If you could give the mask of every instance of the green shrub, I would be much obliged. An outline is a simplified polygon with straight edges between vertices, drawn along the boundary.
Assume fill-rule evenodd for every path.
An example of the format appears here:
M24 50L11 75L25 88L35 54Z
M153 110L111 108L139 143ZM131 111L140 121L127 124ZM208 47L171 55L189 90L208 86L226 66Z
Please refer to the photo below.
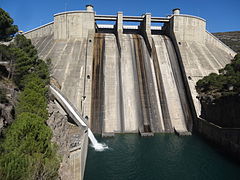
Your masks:
M15 122L7 129L3 143L1 143L0 170L0 178L5 179L56 179L58 176L58 171L60 159L56 154L56 145L51 142L52 132L45 122L48 118L47 105L47 100L46 96L47 94L46 81L40 78L37 73L33 73L25 76L23 80L24 88L20 95L16 110L17 114Z
M39 77L43 80L45 80L45 83L48 84L49 82L49 77L50 79L49 74L49 70L48 66L43 60L39 59L36 64L35 67L34 71L38 76Z
M18 34L15 38L15 45L16 47L21 49L28 54L29 57L35 59L33 60L37 60L38 56L37 55L37 51L33 45L32 46L31 40L26 38L25 36L21 35Z
M224 68L219 70L219 74L213 73L205 77L197 82L196 87L198 93L211 93L209 94L219 93L223 96L227 96L236 94L240 92L240 54L237 54L230 64L227 64Z
M42 94L32 90L28 88L29 89L25 89L20 95L19 99L19 103L17 104L16 111L17 115L18 115L24 112L29 112L37 115L46 119L48 117L48 113L46 110L47 106L47 102L46 97L42 95Z
M2 149L1 155L5 155L0 157L0 161L1 165L0 172L1 176L5 179L36 179L41 178L37 175L41 174L47 176L46 179L52 178L57 176L57 170L59 166L59 159L56 155L56 148L51 143L51 131L44 122L44 118L40 117L37 115L30 113L21 113L17 118L15 122L11 125L7 131L6 136L4 141L1 145ZM49 168L49 164L51 164L51 168Z
M11 57L11 54L9 50L9 47L5 45L1 45L0 43L0 60L3 61L9 61Z
M14 42L10 47L0 46L0 52L6 59L10 59L13 65L12 68L12 76L15 83L22 92L20 93L16 107L16 120L7 129L3 134L4 138L0 144L0 179L8 179L6 180L18 179L22 180L29 179L56 179L58 176L59 158L56 154L56 145L51 142L52 135L51 130L46 124L48 117L47 105L48 101L48 90L47 86L49 83L49 72L48 65L42 60L38 59L37 52L30 40L21 35L17 35ZM0 100L3 101L5 96L4 92L0 90ZM0 18L0 24L1 22L1 16Z
M36 73L32 73L27 75L26 75L21 82L21 83L24 87L26 89L30 89L34 91L43 94L41 95L46 95L47 91L46 85L48 84L45 79L43 79L39 78L38 74Z
M31 68L32 70L35 64L35 60L29 57L28 54L21 49L17 48L11 48L12 56L14 60L14 66L13 79L16 84L17 85L21 87L19 88L22 88L20 83L24 76L30 73L31 73Z
M37 52L33 45L32 45L30 40L26 39L25 37L21 35L17 35L15 39L15 45L10 48L14 65L13 79L17 86L21 89L23 89L25 85L24 79L25 79L27 75L34 73L38 75L39 78L44 79L45 83L49 83L49 72L48 65L42 60L37 58Z

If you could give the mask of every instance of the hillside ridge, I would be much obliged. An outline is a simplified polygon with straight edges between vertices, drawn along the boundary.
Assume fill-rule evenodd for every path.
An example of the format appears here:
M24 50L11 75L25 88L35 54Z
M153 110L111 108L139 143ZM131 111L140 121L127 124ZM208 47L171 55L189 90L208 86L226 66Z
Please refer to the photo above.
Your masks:
M223 32L211 33L224 43L236 52L239 53L240 53L240 31L232 31L228 32Z

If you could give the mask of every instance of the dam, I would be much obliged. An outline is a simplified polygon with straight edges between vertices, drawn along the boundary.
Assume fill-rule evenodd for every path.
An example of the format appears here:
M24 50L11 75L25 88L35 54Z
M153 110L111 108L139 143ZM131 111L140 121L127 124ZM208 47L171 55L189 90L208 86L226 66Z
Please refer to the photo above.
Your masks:
M196 82L201 78L222 68L237 54L206 30L206 20L195 16L181 14L179 9L174 9L172 13L166 17L154 17L149 13L139 16L124 16L121 11L114 15L97 15L92 6L87 4L86 10L62 12L54 15L54 21L24 33L27 38L31 39L38 51L39 57L44 60L51 58L52 68L52 76L57 83L60 91L80 113L87 125L95 134L99 134L104 137L122 133L138 133L142 136L153 136L157 133L176 133L180 135L190 135L195 121L201 115L201 108L197 98L195 87Z

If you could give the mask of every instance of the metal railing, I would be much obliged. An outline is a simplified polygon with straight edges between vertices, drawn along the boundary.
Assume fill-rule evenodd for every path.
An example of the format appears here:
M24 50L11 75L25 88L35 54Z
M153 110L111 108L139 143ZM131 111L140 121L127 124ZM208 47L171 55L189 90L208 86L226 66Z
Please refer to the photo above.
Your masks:
M95 15L95 21L117 21L117 15ZM132 22L142 22L144 20L144 16L123 16L123 21ZM170 18L168 17L151 17L151 22L154 23L164 23L169 22Z

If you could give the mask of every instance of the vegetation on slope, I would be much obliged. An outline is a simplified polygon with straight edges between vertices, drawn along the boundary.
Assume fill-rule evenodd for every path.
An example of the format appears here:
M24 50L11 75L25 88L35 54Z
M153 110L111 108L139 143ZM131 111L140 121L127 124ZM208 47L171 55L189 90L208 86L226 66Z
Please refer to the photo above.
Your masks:
M213 73L205 77L197 82L197 84L196 88L199 94L204 94L211 95L217 98L232 95L236 95L240 93L240 54L237 54L230 64L227 64L224 68L219 70L219 74Z
M240 128L240 110L239 112L240 99L240 54L237 54L230 64L227 64L223 69L219 70L219 74L213 73L205 77L197 82L196 88L199 94L199 98L201 105L201 116L202 118L219 126L227 128Z
M30 40L27 40L23 35L17 35L13 43L9 46L0 45L0 53L5 61L10 61L10 77L21 91L16 108L15 120L6 130L0 144L0 179L54 179L58 177L59 159L56 154L56 147L51 141L52 134L51 129L47 126L46 121L48 117L47 105L48 101L48 90L47 86L49 82L49 73L47 64L37 57L37 52ZM0 92L1 101L4 101L4 91ZM13 34L8 34L5 39L11 38Z

